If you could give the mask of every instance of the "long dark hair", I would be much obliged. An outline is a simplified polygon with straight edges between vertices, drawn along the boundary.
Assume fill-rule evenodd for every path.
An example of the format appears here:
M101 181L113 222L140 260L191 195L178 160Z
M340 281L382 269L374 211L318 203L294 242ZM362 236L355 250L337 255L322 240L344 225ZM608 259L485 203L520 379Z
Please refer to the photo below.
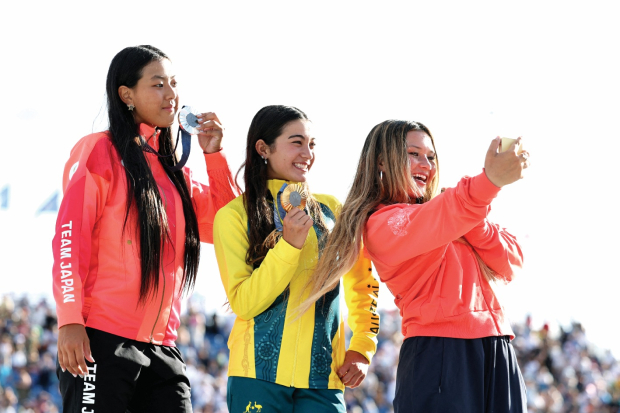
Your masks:
M244 205L248 216L249 226L248 232L249 246L246 257L246 262L258 267L266 255L270 247L265 241L274 230L273 211L271 203L273 200L267 185L267 166L256 149L256 142L261 139L273 150L276 138L281 135L284 127L290 122L298 120L309 121L307 115L299 109L291 106L271 105L262 108L254 117L248 131L245 162L241 166L237 173L236 180L243 169L244 175L245 192L243 193ZM326 230L319 203L310 195L307 204L315 224L322 228L322 233L326 236L329 231Z
M130 212L134 203L138 218L138 226L140 238L141 281L139 303L145 303L151 295L154 298L159 286L159 273L162 266L163 242L170 239L167 215L156 183L144 154L141 144L136 139L139 135L139 126L135 121L132 113L121 99L118 92L120 86L133 88L142 77L144 67L153 61L170 60L162 51L152 46L145 45L125 48L113 58L107 75L106 88L108 104L109 130L110 137L123 162L127 181L127 204L123 230L126 229ZM159 140L159 161L164 165L164 169L178 191L182 201L185 224L184 269L182 288L186 293L194 286L199 261L200 247L197 219L192 204L183 171L170 172L165 166L173 166L177 161L174 155L170 127L161 129Z

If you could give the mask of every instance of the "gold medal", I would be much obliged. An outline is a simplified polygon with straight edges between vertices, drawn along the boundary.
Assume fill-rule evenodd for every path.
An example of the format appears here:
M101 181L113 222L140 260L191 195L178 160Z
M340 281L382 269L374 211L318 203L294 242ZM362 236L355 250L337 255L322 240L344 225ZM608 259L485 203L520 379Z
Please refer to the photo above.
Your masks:
M287 213L294 207L304 210L306 205L306 201L308 197L308 195L305 189L302 185L298 184L289 184L284 190L281 195L281 202L282 206Z

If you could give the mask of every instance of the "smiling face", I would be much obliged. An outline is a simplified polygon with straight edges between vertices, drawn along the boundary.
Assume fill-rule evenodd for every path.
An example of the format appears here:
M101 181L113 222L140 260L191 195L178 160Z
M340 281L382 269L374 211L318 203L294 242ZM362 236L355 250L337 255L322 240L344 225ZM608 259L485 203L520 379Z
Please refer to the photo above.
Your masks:
M431 138L425 132L417 130L407 132L406 136L408 159L409 157L410 171L411 175L418 187L422 192L426 191L427 184L431 182L436 173L436 156Z
M122 85L119 89L119 94L124 103L135 105L133 112L136 123L143 123L162 128L168 127L172 125L178 109L178 102L177 85L173 71L171 62L167 59L163 59L158 61L154 61L145 66L142 71L142 77L132 89Z
M313 165L314 157L315 138L312 137L310 129L311 125L309 121L301 120L296 120L288 123L283 127L282 132L275 140L271 146L266 145L264 141L260 140L256 142L256 149L260 155L264 157L267 161L267 179L279 179L296 182L305 182L307 178L307 174Z

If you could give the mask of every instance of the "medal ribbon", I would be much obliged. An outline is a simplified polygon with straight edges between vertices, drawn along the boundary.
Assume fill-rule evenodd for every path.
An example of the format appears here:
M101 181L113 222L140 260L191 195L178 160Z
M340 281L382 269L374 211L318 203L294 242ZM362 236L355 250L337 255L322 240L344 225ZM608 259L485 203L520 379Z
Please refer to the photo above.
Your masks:
M168 169L174 172L179 170L183 168L187 161L190 153L191 145L191 135L180 127L179 127L177 135L177 140L175 146L175 150L172 152L174 153L178 144L179 138L179 134L181 134L181 138L183 150L181 158L176 165L172 167L168 167Z
M286 212L282 206L281 201L281 196L284 190L288 185L287 183L284 183L278 192L276 199L274 203L274 221L276 228L276 230L282 232L283 228L282 220L286 216Z
M191 134L184 130L183 127L179 126L177 137L174 148L172 154L166 155L162 155L152 147L142 138L142 147L144 151L154 154L160 158L169 157L173 156L176 152L178 146L179 140L179 135L181 135L181 139L183 150L181 158L177 163L177 164L171 167L162 162L162 164L165 168L173 172L180 170L183 168L187 161L190 153L191 145ZM196 118L191 112L190 115L194 116L192 120L195 122ZM181 108L185 108L185 104L184 106Z
M181 137L183 149L182 157L177 164L171 167L162 162L162 164L165 168L173 172L180 170L185 164L189 156L191 145L191 135L187 132L179 128L177 135L177 139L172 154L166 155L162 155L147 143L145 139L142 136L142 147L143 151L154 154L160 158L164 158L172 156L176 151L179 141L179 134L181 134Z

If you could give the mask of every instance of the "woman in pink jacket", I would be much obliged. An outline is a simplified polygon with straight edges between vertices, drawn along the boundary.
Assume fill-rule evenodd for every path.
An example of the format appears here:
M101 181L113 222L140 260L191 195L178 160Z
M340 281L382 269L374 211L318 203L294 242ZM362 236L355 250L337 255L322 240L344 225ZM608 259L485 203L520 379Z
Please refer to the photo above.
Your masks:
M483 172L476 176L463 178L456 186L438 195L438 161L433 138L427 127L417 122L390 120L375 126L367 137L352 187L317 269L307 304L332 287L354 262L362 242L373 262L381 279L391 291L402 316L402 332L405 337L401 350L396 383L395 412L468 412L527 412L525 388L510 341L514 336L503 309L490 284L497 281L506 283L512 280L514 269L522 266L522 252L514 236L487 219L491 203L503 187L520 179L528 165L528 152L518 150L520 139L505 151L500 152L500 138L493 140L486 155Z
M109 130L84 137L74 147L65 167L63 181L64 196L58 215L53 246L54 259L53 282L58 318L58 369L64 412L94 413L157 412L191 412L189 382L180 353L175 346L183 293L191 290L197 274L201 241L213 242L212 227L216 211L235 197L236 187L221 148L223 130L216 115L209 113L199 115L198 140L206 161L210 187L192 180L190 171L176 159L171 131L179 105L175 73L168 57L152 45L125 48L115 56L110 65L106 87L108 102Z

